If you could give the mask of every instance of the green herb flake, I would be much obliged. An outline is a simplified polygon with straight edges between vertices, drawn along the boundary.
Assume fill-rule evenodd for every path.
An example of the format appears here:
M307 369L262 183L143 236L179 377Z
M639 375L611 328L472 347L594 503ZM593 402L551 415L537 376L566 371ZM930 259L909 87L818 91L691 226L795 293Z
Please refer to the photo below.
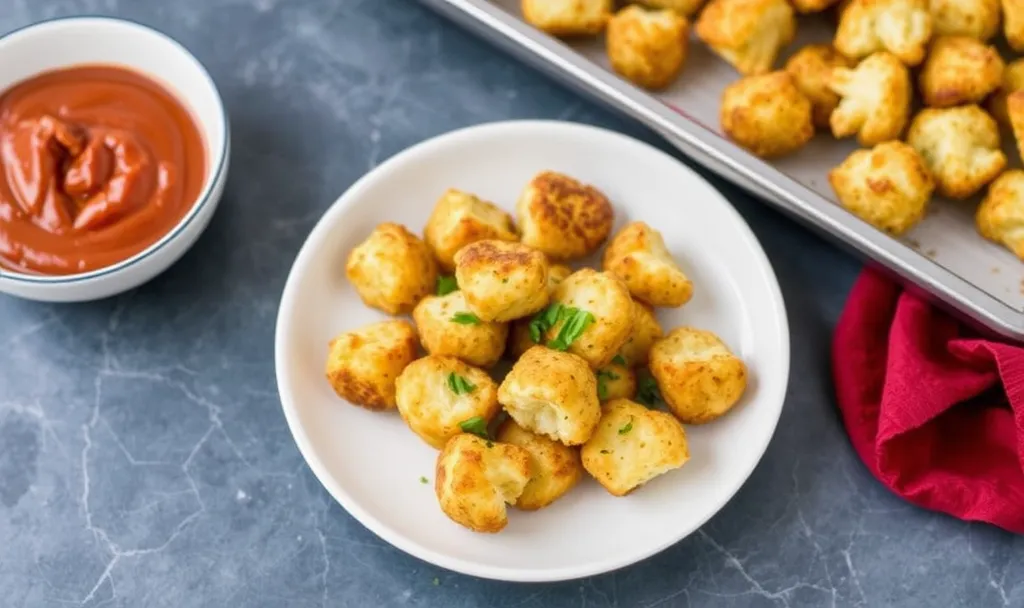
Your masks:
M607 384L607 380L617 380L621 377L619 375L609 370L598 370L596 374L597 382L597 388L599 400L603 401L607 400L609 396Z
M599 453L604 454L610 454L610 451L606 449L603 449L599 451L601 452Z
M454 372L450 372L447 378L447 384L450 391L456 395L460 395L472 393L476 386L468 381L466 378Z
M429 482L428 478L424 476L421 476L420 479L420 483L423 484L428 484Z
M436 288L436 295L441 296L447 295L459 289L456 278L454 276L446 275L442 275L437 277Z
M628 433L632 430L633 426L633 418L631 415L630 420L627 424L617 430L619 435L624 435Z
M663 401L657 383L653 377L646 377L640 380L637 397L637 401L649 407L653 407Z
M584 311L574 307L563 307L562 315L564 319L557 335L554 339L548 342L547 346L555 350L564 351L568 349L571 344L581 337L584 332L589 326L595 322L595 318L590 312Z
M477 325L481 324L481 321L475 314L467 312L456 312L449 321L463 325Z
M560 303L556 302L547 307L546 309L536 314L529 324L529 331L532 342L539 344L542 340L543 334L557 323L561 316L564 306Z
M468 419L460 423L460 429L464 432L476 435L481 438L489 440L489 437L486 418L477 416Z
M433 586L438 586L440 585L440 581L439 578L435 577L432 581Z
M623 366L627 366L627 362L624 357L620 354L618 354L612 359L612 363Z

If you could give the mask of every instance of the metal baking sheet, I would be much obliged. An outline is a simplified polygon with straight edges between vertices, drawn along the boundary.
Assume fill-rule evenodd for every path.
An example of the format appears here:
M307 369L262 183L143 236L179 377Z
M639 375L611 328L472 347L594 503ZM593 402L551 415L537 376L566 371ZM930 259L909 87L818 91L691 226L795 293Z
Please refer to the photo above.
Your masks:
M739 77L733 69L694 38L683 74L671 88L653 95L624 82L608 69L603 39L563 42L541 33L521 20L518 0L420 0L426 4L566 84L646 123L699 163L768 200L805 223L826 232L958 312L1007 337L1024 340L1024 265L1006 250L982 239L974 228L973 214L977 201L934 200L926 219L902 239L895 239L876 230L836 205L825 175L857 146L852 140L837 141L828 134L820 134L799 153L768 164L728 142L720 133L718 116L719 100L725 86ZM828 42L835 28L827 14L801 18L798 40L787 49L790 54L808 42ZM1011 167L1021 164L1009 137L1003 137Z

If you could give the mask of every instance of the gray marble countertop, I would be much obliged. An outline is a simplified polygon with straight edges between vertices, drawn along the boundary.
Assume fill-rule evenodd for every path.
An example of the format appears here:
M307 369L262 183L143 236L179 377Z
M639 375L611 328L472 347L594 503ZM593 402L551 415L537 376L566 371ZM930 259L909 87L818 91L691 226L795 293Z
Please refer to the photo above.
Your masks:
M306 234L327 206L363 173L412 143L458 127L506 118L539 117L579 121L614 128L668 149L652 134L580 99L408 0L0 0L0 33L56 15L96 13L128 17L164 30L187 45L208 66L221 89L233 123L234 156L226 195L207 233L177 265L147 286L118 298L81 305L50 306L0 297L0 606L122 607L259 606L619 607L688 606L1024 606L1024 540L983 525L970 525L908 506L877 485L854 455L836 413L828 370L830 333L859 266L855 260L734 188L713 179L753 227L777 269L792 324L793 374L781 424L763 460L738 496L700 531L656 557L622 571L585 580L545 585L504 584L456 575L409 557L376 538L333 502L307 470L287 430L276 392L272 357L275 314L286 273Z

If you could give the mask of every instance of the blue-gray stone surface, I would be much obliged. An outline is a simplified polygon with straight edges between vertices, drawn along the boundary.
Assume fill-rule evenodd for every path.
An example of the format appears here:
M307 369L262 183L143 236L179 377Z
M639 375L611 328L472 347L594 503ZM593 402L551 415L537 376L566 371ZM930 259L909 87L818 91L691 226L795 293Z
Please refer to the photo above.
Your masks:
M985 525L972 525L910 507L876 484L852 452L835 409L828 369L830 334L859 265L855 260L727 184L713 180L740 210L764 244L781 281L792 325L793 372L784 415L764 459L733 501L696 534L652 559L616 573L561 584L521 585L471 579L422 563L380 541L337 506L309 473L288 432L276 395L272 355L275 314L287 271L305 236L326 207L364 172L411 144L458 127L507 118L538 117L580 121L617 129L669 149L648 131L578 98L409 0L0 0L0 33L53 16L90 13L124 16L162 29L188 46L208 66L221 89L233 123L234 156L224 201L205 236L172 270L131 294L90 304L50 306L0 296L0 606L118 607L265 606L611 607L696 606L1024 606L1024 541Z

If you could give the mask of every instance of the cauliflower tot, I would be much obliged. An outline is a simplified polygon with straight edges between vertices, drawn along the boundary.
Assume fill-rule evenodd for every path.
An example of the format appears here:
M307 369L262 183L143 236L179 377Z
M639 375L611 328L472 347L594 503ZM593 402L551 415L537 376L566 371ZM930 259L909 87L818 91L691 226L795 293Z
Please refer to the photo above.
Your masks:
M501 357L509 329L507 324L475 320L467 304L463 291L456 291L444 296L429 296L421 301L413 311L413 318L419 331L421 341L427 352L433 355L444 355L456 357L472 365L485 368L493 366Z
M568 445L580 445L588 440L601 417L596 378L584 359L572 354L552 350L542 346L535 346L527 351L514 365L499 387L498 400L512 419L525 429Z
M547 506L570 491L578 482L582 476L583 471L578 450L564 445L547 437L533 433L521 427L512 420L507 420L497 432L496 438L500 443L518 446L530 453L531 479L514 505L521 510L537 510Z
M368 237L350 252L346 265L346 276L366 305L393 315L408 313L424 297L434 291L437 274L437 268L433 255L427 245L401 225L388 222L378 225Z
M830 118L830 125L834 136L840 138L856 135L859 144L868 147L893 139L898 139L906 124L909 115L912 93L909 70L895 55L884 51L872 54L852 69L834 68L828 86L842 98Z
M521 0L521 12L526 22L549 34L557 36L575 36L596 35L603 31L613 11L614 0Z
M620 355L627 366L634 367L647 366L649 359L649 352L654 343L663 337L664 332L651 307L640 302L634 302L633 328L627 342L620 348Z
M450 273L455 269L454 255L465 246L475 242L487 239L513 242L518 240L511 216L493 204L482 200L474 195L450 188L438 200L424 230L425 241L432 250L441 268Z
M638 4L653 9L667 9L672 10L688 18L698 13L704 4L705 0L633 0Z
M929 7L933 20L935 34L942 36L969 36L985 42L994 37L999 28L1000 16L1000 0L929 0Z
M637 221L627 224L614 236L603 257L603 270L622 280L633 297L655 306L666 307L680 307L692 298L693 284L672 257L666 247L661 233L642 222Z
M476 532L497 533L507 526L507 504L515 504L530 480L530 452L518 446L485 440L473 435L462 433L454 436L445 444L437 459L435 469L435 492L442 510L451 520Z
M1015 91L1008 96L1006 100L1006 108L1008 120L1011 127L1016 142L1018 153L1023 160L1024 158L1024 91Z
M543 253L525 245L491 240L484 240L467 245L456 254L456 279L471 311L484 321L505 322L531 315L544 307L549 300L548 283L548 260Z
M440 450L452 436L463 432L460 424L476 417L489 422L500 409L497 400L497 386L487 373L453 357L430 355L410 363L396 380L396 400L399 413L410 429L428 444Z
M1024 171L1017 169L1007 171L998 177L989 188L988 192L978 209L976 215L976 224L979 233L985 238L1005 246L1019 258L1024 260Z
M798 90L811 102L813 123L816 127L829 128L829 118L839 102L839 96L829 88L828 84L833 68L840 67L847 68L852 66L851 61L828 45L815 44L803 47L788 60L784 68L790 75Z
M562 313L547 327L544 337L548 346L560 348L581 357L596 369L608 364L627 340L632 329L634 308L628 289L622 281L611 274L584 268L572 274L557 287L553 296L552 306L558 305ZM591 317L589 324L576 319L586 317L588 312ZM583 323L578 332L572 332L574 323ZM557 344L565 336L572 340L567 344Z
M794 39L796 28L796 20L793 9L787 0L712 0L700 15L695 27L696 35L741 74L747 76L766 74L771 71L779 52Z
M545 171L534 177L517 200L516 213L522 236L522 243L543 252L553 261L566 261L587 256L597 250L610 234L614 219L614 213L610 202L599 190L560 173Z
M1020 0L1002 0L1003 18L1003 27L1004 35L1010 47L1017 52L1024 52L1024 3Z
M888 51L908 66L915 66L925 58L928 42L932 35L932 17L928 10L927 0L853 0L842 13L833 44L839 52L852 59L861 59L879 51Z
M683 466L689 459L687 438L682 424L668 413L649 409L627 399L617 399L606 404L597 430L581 450L582 463L585 470L613 496L624 496L658 476Z
M669 408L684 424L703 424L716 419L728 412L741 397L746 387L747 373L745 364L712 332L686 327L680 327L669 332L667 336L653 346L650 355L650 368L663 398Z
M805 145L814 136L814 131L811 102L800 92L791 76L785 70L758 76L749 76L727 86L723 93L720 111L720 121L723 130L730 139L757 156L764 158L774 158L794 152Z
M1003 72L1000 87L988 100L987 109L996 120L1004 124L1009 124L1009 118L1007 110L1007 96L1015 91L1024 90L1024 58L1008 63Z
M418 346L415 329L407 320L392 320L372 324L339 335L330 342L325 372L329 383L339 397L353 404L372 410L386 410L396 406L396 380L405 367L416 358Z
M1001 150L998 126L991 117L975 104L945 109L925 108L914 118L907 135L907 143L917 150L935 179L937 192L943 196L958 199L970 197L997 176L1006 165L1006 158Z
M925 104L932 107L948 107L981 101L1001 85L1005 65L996 49L973 38L962 37L940 37L933 41L930 53L922 68L920 75L920 88Z
M894 235L902 235L922 219L934 188L934 181L928 169L915 149L903 142L893 141L877 145L872 150L856 150L841 164L829 173L829 180L842 206L877 228Z
M665 88L674 81L682 69L687 56L689 25L685 17L675 11L667 9L649 11L634 4L619 11L608 23L606 38L607 52L613 70L628 80L641 87L653 90Z
M596 371L599 402L603 403L616 399L633 399L637 392L637 380L635 372L628 366L617 363L612 363Z

